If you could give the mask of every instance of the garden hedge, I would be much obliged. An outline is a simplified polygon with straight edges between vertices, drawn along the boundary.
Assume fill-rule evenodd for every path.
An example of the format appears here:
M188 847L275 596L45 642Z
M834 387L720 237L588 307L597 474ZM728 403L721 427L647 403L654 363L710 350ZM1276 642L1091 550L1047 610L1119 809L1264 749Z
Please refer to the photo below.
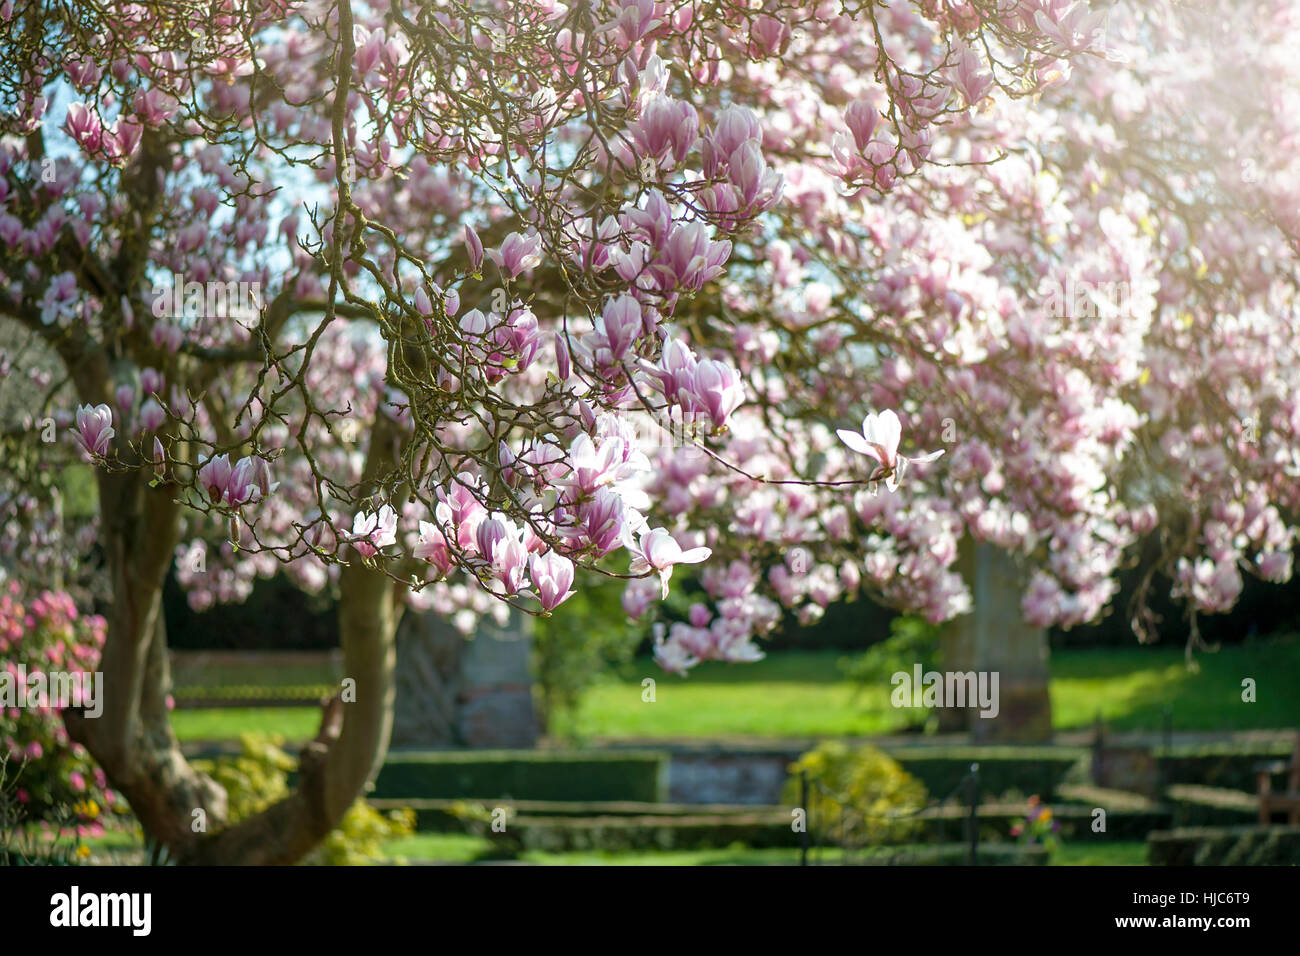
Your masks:
M1166 785L1183 783L1254 792L1257 786L1255 769L1257 764L1288 757L1292 753L1293 739L1271 742L1231 742L1196 745L1176 745L1168 748L1158 747L1152 751L1160 762Z
M1187 784L1176 784L1168 788L1166 797L1173 808L1173 828L1228 826L1252 824L1258 821L1259 803L1257 795L1236 790Z
M1148 840L1148 860L1151 865L1200 866L1210 865L1239 866L1264 865L1300 865L1300 826L1240 826L1213 828L1187 828L1153 833Z
M486 799L506 798L547 801L618 801L663 802L667 796L668 754L655 751L586 752L505 750L501 751L439 751L390 753L378 776L371 796L379 798Z
M1045 800L1051 799L1072 768L1089 757L1089 750L1083 747L1029 746L901 746L882 748L910 774L922 781L934 801L950 794L968 774L972 763L979 763L981 799L988 799L1013 791L1026 796L1037 794Z

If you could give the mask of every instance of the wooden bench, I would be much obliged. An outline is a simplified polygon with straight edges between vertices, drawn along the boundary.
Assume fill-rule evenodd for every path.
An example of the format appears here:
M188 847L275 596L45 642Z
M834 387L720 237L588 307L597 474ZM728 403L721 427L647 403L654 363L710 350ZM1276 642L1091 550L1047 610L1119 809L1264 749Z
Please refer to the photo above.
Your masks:
M1259 802L1259 823L1269 826L1273 812L1287 811L1289 824L1300 824L1300 732L1298 731L1289 763L1286 759L1256 766ZM1284 773L1288 776L1285 791L1273 791L1272 786L1273 776Z

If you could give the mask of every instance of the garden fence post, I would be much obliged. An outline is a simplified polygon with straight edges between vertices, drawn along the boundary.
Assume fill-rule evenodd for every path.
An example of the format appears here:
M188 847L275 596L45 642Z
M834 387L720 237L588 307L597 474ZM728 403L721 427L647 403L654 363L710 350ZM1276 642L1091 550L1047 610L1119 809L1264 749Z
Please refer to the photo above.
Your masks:
M1170 756L1170 749L1172 745L1172 710L1170 706L1166 705L1163 710L1162 721L1162 741L1163 747L1157 762L1158 787L1157 792L1164 796L1167 784L1167 762Z
M970 779L971 783L971 799L969 819L969 836L970 844L969 865L976 866L978 845L978 808L980 796L979 775L979 764L976 762L971 765Z
M812 815L808 800L809 795L807 773L806 769L800 771L800 803L804 813L804 824L800 839L800 866L807 866L809 844L810 840L810 830L812 823Z

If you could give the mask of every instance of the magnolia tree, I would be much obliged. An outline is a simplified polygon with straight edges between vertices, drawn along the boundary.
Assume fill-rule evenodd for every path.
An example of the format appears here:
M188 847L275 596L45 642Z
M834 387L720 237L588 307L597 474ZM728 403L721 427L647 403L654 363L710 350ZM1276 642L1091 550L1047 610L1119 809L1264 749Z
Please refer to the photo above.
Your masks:
M703 660L752 661L785 607L810 622L831 602L860 594L943 621L967 611L971 594L953 566L962 540L994 542L1033 569L1022 610L1032 623L1074 625L1102 614L1138 538L1159 529L1164 547L1157 567L1195 614L1231 607L1246 569L1280 581L1290 575L1297 411L1290 258L1294 105L1286 84L1289 10L1262 4L1231 44L1199 38L1210 11L1155 4L1099 12L1053 0L892 3L225 2L5 3L0 210L5 428L2 546L13 573L101 580L106 604L103 716L65 710L68 734L91 753L152 838L183 862L293 862L335 825L382 761L391 722L395 628L404 607L434 608L470 634L484 614L550 613L596 575L625 578L627 614L648 617L689 564L707 596L657 638L659 663L680 672ZM224 793L185 762L167 721L168 672L160 588L172 568L195 607L245 598L255 579L282 569L304 588L336 593L348 690L328 702L291 796L251 819L226 827ZM97 513L84 520L66 503L77 466L94 468ZM1218 66L1248 55L1269 66L1221 84Z

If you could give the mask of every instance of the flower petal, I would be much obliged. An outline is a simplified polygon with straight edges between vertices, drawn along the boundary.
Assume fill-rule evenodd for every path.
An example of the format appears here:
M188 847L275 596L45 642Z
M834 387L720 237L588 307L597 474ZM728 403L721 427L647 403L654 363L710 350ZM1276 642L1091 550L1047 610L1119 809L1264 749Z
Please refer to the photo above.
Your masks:
M706 547L699 547L682 552L675 563L697 564L707 560L711 554L711 549Z
M836 434L844 444L856 452L866 454L872 454L869 444L863 435L846 429L837 429Z

